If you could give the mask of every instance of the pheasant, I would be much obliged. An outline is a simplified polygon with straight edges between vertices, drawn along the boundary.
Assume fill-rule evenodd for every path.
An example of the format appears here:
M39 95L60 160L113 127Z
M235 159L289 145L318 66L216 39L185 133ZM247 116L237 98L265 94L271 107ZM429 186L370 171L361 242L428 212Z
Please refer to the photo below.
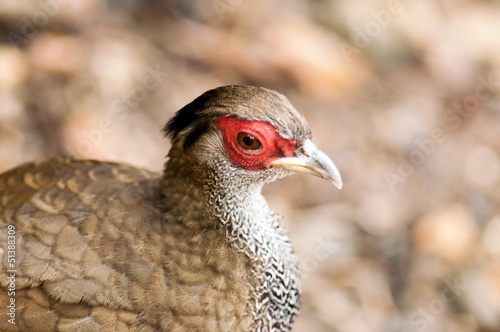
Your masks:
M226 86L207 91L177 112L163 129L173 142L162 174L117 163L59 157L22 165L0 175L0 331L289 331L299 310L300 290L298 262L286 231L279 223L280 217L271 210L260 191L264 184L297 172L308 173L329 180L341 189L341 177L333 162L312 143L310 127L284 96L269 89L246 86Z

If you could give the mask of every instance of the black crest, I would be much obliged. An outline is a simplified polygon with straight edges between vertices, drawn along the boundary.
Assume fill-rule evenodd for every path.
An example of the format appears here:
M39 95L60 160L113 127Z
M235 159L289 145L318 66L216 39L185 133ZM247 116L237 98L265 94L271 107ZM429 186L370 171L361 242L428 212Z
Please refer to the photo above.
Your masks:
M213 90L210 90L197 98L190 103L186 105L178 111L176 113L174 117L170 119L163 129L164 134L172 139L176 137L180 132L189 127L191 129L185 139L183 146L185 150L189 148L203 132L207 130L209 124L207 120L203 120L202 111L209 107L210 101L213 97Z

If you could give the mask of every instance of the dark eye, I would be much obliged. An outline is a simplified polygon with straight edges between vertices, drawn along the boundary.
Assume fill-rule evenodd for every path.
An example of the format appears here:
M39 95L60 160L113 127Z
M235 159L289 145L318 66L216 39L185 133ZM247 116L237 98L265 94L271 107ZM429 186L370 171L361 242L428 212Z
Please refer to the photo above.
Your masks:
M237 136L237 141L240 146L244 149L249 150L256 150L261 149L262 145L258 139L253 136L249 134L244 132L240 132Z

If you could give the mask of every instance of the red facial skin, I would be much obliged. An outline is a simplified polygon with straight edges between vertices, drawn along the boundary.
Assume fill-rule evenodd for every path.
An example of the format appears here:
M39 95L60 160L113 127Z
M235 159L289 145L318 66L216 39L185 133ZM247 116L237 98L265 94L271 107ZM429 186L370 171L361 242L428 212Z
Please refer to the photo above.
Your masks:
M278 134L273 126L264 122L243 120L230 116L217 120L216 125L223 133L225 145L229 158L234 164L249 170L257 170L271 167L270 163L278 159L285 157L292 157L297 143L293 140L284 139ZM256 150L247 150L238 143L237 137L240 132L248 133L260 141L261 147Z

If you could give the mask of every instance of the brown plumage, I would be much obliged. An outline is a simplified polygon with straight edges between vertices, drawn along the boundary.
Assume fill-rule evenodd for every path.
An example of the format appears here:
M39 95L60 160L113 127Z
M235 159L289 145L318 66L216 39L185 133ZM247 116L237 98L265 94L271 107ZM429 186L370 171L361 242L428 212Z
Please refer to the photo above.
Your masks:
M0 175L0 226L0 286L0 331L286 331L290 329L299 307L298 265L285 230L278 223L278 217L268 206L259 191L264 184L297 171L310 173L330 180L340 187L340 177L333 163L310 142L310 131L306 122L281 94L262 88L230 86L210 90L179 111L165 128L173 143L163 174L114 163L64 158L55 158L20 166ZM9 259L8 244L14 229L16 246L14 264ZM5 305L15 298L15 324L9 322L11 310ZM15 296L9 290L11 276L15 277Z

